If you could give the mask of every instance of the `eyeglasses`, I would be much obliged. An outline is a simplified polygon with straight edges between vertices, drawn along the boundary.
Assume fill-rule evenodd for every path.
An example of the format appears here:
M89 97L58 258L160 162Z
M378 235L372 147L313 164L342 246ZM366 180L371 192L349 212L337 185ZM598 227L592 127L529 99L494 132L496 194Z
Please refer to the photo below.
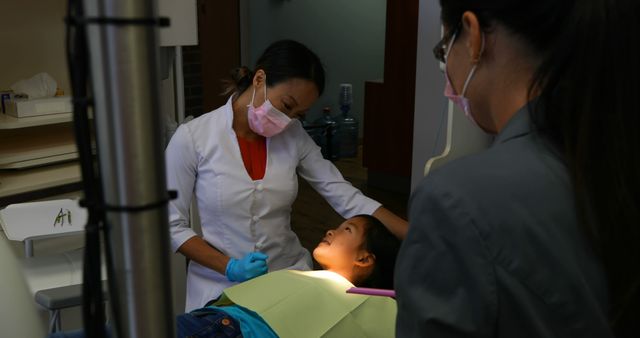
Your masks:
M448 50L449 44L454 42L453 39L457 34L459 30L460 26L459 24L454 30L452 30L446 35L437 43L433 49L433 53L435 58L442 63L446 63L446 54Z

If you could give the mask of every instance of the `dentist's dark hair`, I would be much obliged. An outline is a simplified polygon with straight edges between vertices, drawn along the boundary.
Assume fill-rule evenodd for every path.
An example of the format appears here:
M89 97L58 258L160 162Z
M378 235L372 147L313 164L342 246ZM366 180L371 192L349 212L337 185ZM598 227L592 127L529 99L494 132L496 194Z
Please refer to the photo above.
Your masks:
M237 68L231 71L230 79L223 80L225 88L223 95L234 93L241 94L251 85L255 71L262 69L267 74L266 79L268 87L273 86L285 81L296 78L312 81L316 85L319 95L322 95L325 85L325 72L322 64L318 56L306 46L299 42L292 40L281 40L273 43L268 47L258 59L253 71L246 67Z
M514 0L440 0L442 8L442 19L446 27L456 27L465 11L472 11L479 19L483 30L490 30L494 24L499 24L518 36L526 43L540 62L530 87L530 98L539 93L539 97L532 113L532 118L540 132L547 136L563 155L572 179L580 223L602 261L608 278L610 305L610 324L619 337L625 337L631 332L638 332L640 320L640 134L640 107L636 101L640 93L640 63L634 46L640 41L640 0L540 0L536 1Z

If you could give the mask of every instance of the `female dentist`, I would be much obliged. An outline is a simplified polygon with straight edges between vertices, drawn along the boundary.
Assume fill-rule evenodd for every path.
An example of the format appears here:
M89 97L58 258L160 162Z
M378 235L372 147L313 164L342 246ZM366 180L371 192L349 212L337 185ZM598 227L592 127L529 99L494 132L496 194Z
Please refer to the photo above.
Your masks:
M303 129L297 118L304 115L324 90L324 71L318 57L304 45L289 39L271 44L259 59L253 73L241 68L236 74L227 104L180 126L172 138L166 150L169 189L178 190L178 198L170 203L170 227L172 247L191 259L188 269L186 311L204 306L207 302L218 297L223 289L237 282L241 282L265 273L269 270L290 269L311 270L312 264L309 252L303 248L290 226L291 208L297 194L298 174L308 181L342 217L347 218L359 214L371 214L377 218L397 236L403 238L407 230L407 223L362 193L345 180L333 164L323 159L319 148ZM192 196L196 197L204 237L199 237L189 226L188 219Z
M640 113L637 98L640 91L640 65L637 52L631 46L640 41L640 1L606 0L440 0L446 35L434 51L437 59L446 62L446 94L483 130L497 135L491 148L479 154L448 163L426 177L411 197L409 217L410 229L398 256L396 271L397 337L640 337L640 148Z

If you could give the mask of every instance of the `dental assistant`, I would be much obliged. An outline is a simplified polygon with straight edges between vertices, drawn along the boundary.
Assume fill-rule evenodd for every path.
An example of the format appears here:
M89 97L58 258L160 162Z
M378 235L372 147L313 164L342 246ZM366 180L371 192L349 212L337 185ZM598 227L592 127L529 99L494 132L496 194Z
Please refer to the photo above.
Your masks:
M298 175L307 180L343 218L361 214L374 215L399 238L403 238L407 230L407 223L362 193L346 181L334 165L322 157L320 149L304 130L297 118L304 115L322 93L324 88L324 70L318 57L304 45L291 40L281 40L270 45L258 60L253 73L243 67L235 72L229 91L232 95L225 105L180 126L172 138L166 150L168 188L178 190L178 198L170 203L170 227L172 248L183 254L191 260L188 267L186 311L201 307L219 296L224 288L274 270L287 269L310 270L312 266L311 255L301 245L290 225L291 208L298 191ZM192 196L196 199L202 226L203 237L198 236L189 226L189 212Z
M445 35L434 51L437 60L445 63L446 95L483 130L496 135L493 145L483 152L449 162L429 174L412 193L409 210L410 229L398 255L395 278L398 305L396 337L490 338L495 337L621 338L640 337L640 145L638 96L640 71L637 52L630 47L640 40L640 2L616 0L506 0L440 0Z

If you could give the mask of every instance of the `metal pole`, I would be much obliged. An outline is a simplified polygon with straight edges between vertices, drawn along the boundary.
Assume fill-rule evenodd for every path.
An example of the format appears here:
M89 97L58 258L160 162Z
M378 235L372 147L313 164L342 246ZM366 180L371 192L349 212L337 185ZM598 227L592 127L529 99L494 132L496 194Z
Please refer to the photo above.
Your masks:
M26 258L33 257L34 253L34 245L33 240L29 239L25 240L24 242L25 256Z
M122 337L174 337L175 333L170 281L168 215L166 204L157 204L166 198L165 168L161 133L162 129L159 105L159 81L157 73L157 27L140 24L111 24L89 24L88 33L98 152L105 202L108 206L131 208L157 205L141 211L107 211L107 225L110 230L110 247L114 268L115 290L110 289L114 319ZM157 16L154 0L84 0L86 16L130 19L153 18Z

